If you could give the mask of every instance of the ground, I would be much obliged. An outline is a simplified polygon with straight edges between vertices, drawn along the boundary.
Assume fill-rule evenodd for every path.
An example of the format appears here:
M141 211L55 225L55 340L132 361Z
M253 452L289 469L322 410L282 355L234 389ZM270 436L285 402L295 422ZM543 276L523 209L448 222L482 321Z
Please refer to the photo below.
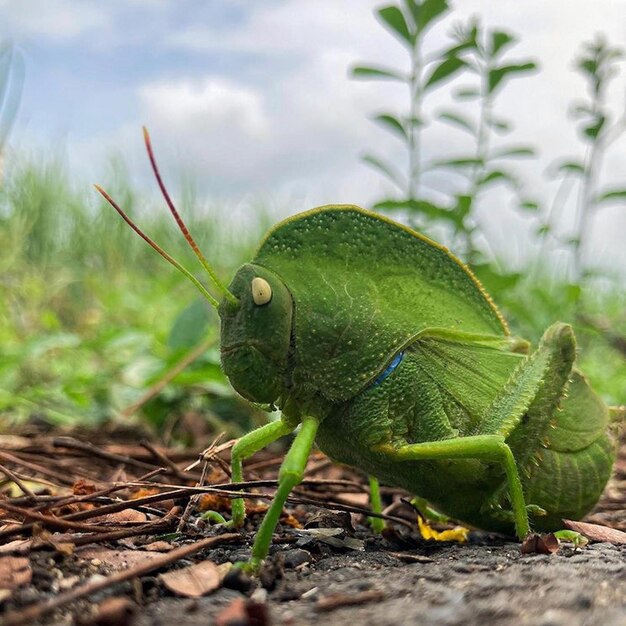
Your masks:
M210 509L229 515L228 453L232 442L211 445L208 449L166 448L132 434L34 431L0 437L0 471L4 473L0 535L0 625L45 624L193 625L342 624L493 624L626 624L626 544L623 532L578 550L566 545L551 554L523 553L519 542L479 531L472 531L466 544L426 541L419 537L414 512L401 491L384 489L388 525L382 536L373 534L367 523L367 481L360 473L335 466L318 453L309 462L306 479L290 501L275 536L270 557L258 578L249 578L230 564L246 559L275 480L282 453L274 449L250 460L246 467L249 517L244 529L234 532L201 517ZM615 474L596 510L587 521L625 530L626 446L622 446ZM201 452L202 461L189 467Z

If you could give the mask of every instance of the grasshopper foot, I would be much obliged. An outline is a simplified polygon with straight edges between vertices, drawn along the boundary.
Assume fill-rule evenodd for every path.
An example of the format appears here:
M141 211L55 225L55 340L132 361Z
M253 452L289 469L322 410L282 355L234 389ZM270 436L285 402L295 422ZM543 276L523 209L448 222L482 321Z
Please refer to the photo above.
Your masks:
M573 544L574 549L585 547L589 542L588 538L581 534L575 531L571 530L564 529L559 531L554 532L555 537L559 540L559 543L566 542Z

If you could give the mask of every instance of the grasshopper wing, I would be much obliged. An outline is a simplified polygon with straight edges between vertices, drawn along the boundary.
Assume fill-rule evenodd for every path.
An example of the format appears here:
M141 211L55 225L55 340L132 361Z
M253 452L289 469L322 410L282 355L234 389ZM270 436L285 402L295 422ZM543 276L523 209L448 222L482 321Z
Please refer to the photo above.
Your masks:
M377 214L352 206L329 206L302 213L277 225L262 243L253 262L275 272L289 288L294 299L296 364L293 375L295 384L311 386L333 401L350 399L376 377L401 349L413 342L420 331L433 326L469 333L505 335L509 332L494 304L470 271L445 248L409 229Z

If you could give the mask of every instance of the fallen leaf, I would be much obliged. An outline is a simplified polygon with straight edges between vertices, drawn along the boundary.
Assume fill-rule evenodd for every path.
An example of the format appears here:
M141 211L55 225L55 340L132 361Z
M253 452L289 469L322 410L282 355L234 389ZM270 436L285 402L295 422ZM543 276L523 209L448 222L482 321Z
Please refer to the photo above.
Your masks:
M116 550L100 547L89 547L76 550L75 554L78 558L86 560L92 560L96 559L114 570L119 570L126 569L140 562L144 562L147 560L157 559L161 558L158 553L138 550Z
M563 522L568 529L578 532L592 541L601 542L606 542L616 544L626 544L626 532L615 529L605 526L595 524L564 519Z
M171 551L174 547L172 544L165 541L155 541L142 547L144 548L144 550L152 552L166 552Z
M23 557L5 556L0 558L0 588L5 589L12 590L16 588L30 583L32 578L32 572L28 557Z
M124 510L99 516L92 518L91 522L103 522L112 524L135 523L144 523L147 521L147 517L145 513L130 508Z
M192 598L200 597L218 588L220 584L220 571L217 565L211 561L205 561L183 568L160 574L159 578L170 591L177 595Z
M217 614L215 621L215 626L269 626L271 623L267 603L256 602L251 599L236 598L226 607Z
M466 543L469 531L467 527L457 526L454 528L441 531L438 531L431 527L429 523L420 515L417 515L417 519L418 525L422 538L426 540L445 541L451 541L461 543Z
M104 600L98 605L96 614L90 623L96 626L127 626L132 623L137 607L132 601L124 597L112 597Z
M281 524L289 526L292 528L300 529L302 526L300 522L291 514L286 514L280 517L280 522Z
M73 484L72 489L74 495L90 495L96 491L96 486L91 482L83 479L79 479Z
M0 553L7 553L22 554L30 552L32 543L32 539L27 539L23 540L14 540L6 544L0 546Z
M230 499L216 494L205 494L200 497L198 504L198 509L202 511L231 512L231 503Z
M131 493L130 500L138 499L153 495L160 493L160 490L157 488L140 488Z
M553 533L543 534L539 535L539 534L534 533L527 536L524 540L521 546L521 552L524 554L530 554L534 553L541 554L551 554L557 552L559 549L559 544L557 539Z

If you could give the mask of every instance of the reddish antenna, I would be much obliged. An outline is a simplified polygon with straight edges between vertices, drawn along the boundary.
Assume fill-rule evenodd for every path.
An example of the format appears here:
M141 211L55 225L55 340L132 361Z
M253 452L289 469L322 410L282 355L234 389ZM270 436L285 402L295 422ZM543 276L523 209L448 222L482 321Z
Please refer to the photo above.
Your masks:
M237 299L219 280L205 257L200 250L177 210L164 184L154 156L150 138L147 128L144 125L143 132L145 145L152 168L154 174L160 189L168 207L182 233L204 268L207 272L211 280L218 290L229 300L234 304L237 304Z
M194 284L213 307L217 308L220 304L193 275L189 271L170 255L166 252L155 242L140 229L101 186L95 184L94 187L109 203L132 229L157 252L168 262L175 267L189 279Z

